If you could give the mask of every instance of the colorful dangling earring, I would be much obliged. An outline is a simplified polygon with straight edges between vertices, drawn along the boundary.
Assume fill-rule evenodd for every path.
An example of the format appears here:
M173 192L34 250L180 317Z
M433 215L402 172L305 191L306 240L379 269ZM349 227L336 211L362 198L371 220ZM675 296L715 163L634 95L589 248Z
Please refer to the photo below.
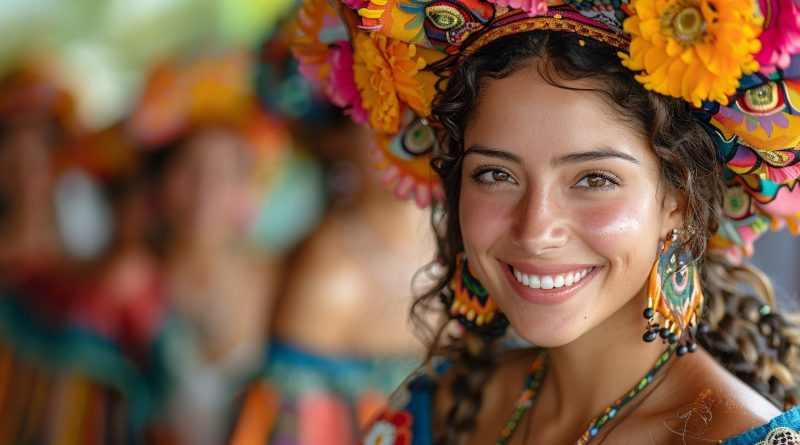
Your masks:
M449 314L452 319L456 319L467 329L477 333L488 339L503 336L508 325L508 320L499 310L496 304L488 294L481 284L474 276L469 269L466 254L462 252L457 255L455 273L450 283L449 288L452 300L447 299L443 294L443 301L450 306Z
M704 299L700 282L699 271L694 262L690 250L681 250L677 241L680 234L676 228L666 240L662 253L651 270L648 292L648 305L643 314L648 321L643 339L648 342L656 340L659 336L677 345L676 354L681 355L697 350L697 345L694 336Z

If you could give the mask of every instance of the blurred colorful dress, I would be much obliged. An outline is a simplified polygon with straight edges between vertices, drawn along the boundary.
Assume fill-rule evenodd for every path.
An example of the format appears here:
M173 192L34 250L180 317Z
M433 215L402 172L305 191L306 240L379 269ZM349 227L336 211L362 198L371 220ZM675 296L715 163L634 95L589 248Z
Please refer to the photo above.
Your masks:
M27 444L130 444L155 443L155 437L147 435L148 425L157 409L164 377L158 363L160 345L158 333L164 321L161 317L161 284L155 277L142 285L141 295L131 295L131 305L115 306L101 288L80 290L70 285L70 277L38 276L15 288L5 289L0 299L0 413L0 443Z
M162 279L158 267L150 257L135 245L113 242L104 257L92 263L74 261L67 258L21 271L9 271L0 291L0 413L0 444L165 444L168 436L159 424L158 418L163 401L166 376L163 371L163 333L167 326ZM95 174L94 166L111 167L103 173L116 174L120 165L113 156L103 162L87 163L123 149L116 133L101 132L76 138L70 146L61 151L55 164L65 164ZM120 212L117 219L131 218L132 214ZM111 203L122 205L128 200Z
M279 445L312 444L327 445L342 445L353 443L363 425L385 405L386 397L417 364L416 360L399 358L371 359L321 355L279 342L273 342L270 347L263 376L252 384L243 398L237 424L230 445L266 444Z

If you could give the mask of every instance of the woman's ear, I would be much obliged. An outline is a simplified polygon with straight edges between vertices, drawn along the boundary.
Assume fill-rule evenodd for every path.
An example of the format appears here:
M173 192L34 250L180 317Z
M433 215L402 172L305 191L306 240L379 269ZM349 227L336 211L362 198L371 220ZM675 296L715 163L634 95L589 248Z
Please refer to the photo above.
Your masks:
M666 191L662 204L662 228L661 233L669 233L672 229L684 227L685 215L688 201L686 195L681 191L671 188Z

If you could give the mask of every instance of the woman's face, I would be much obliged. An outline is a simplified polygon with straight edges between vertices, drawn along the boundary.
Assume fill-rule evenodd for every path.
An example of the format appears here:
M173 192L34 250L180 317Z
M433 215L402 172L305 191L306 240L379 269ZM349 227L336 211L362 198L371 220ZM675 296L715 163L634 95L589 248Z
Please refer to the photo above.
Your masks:
M682 226L680 198L661 183L658 161L642 133L616 119L614 109L597 93L562 89L544 82L533 65L506 78L486 80L479 103L466 129L459 213L463 240L472 270L505 313L515 330L531 343L547 347L563 346L591 331L622 309L640 312L646 307L645 285L659 247L670 230ZM566 86L596 87L588 83L563 82Z
M0 187L16 205L30 206L49 205L51 182L51 156L53 148L53 143L47 123L35 121L21 123L15 126L5 134L0 142Z
M179 153L168 168L164 185L164 194L167 216L170 224L183 232L185 236L207 240L219 237L224 237L241 229L252 199L246 157L247 149L239 136L227 130L214 128L208 128L196 132L182 146Z

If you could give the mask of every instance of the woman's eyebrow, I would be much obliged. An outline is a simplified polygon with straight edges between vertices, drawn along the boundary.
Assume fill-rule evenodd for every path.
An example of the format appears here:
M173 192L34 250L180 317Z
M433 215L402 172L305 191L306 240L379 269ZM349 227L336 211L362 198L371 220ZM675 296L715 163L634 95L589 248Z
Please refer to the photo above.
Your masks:
M476 154L489 157L506 160L522 165L524 165L523 159L517 155L506 151L491 148L478 144L474 144L465 150L465 156L471 154Z
M635 164L639 164L638 160L629 154L607 147L603 147L582 152L571 153L551 159L551 165L554 169L565 164L593 161L611 158L618 158Z

